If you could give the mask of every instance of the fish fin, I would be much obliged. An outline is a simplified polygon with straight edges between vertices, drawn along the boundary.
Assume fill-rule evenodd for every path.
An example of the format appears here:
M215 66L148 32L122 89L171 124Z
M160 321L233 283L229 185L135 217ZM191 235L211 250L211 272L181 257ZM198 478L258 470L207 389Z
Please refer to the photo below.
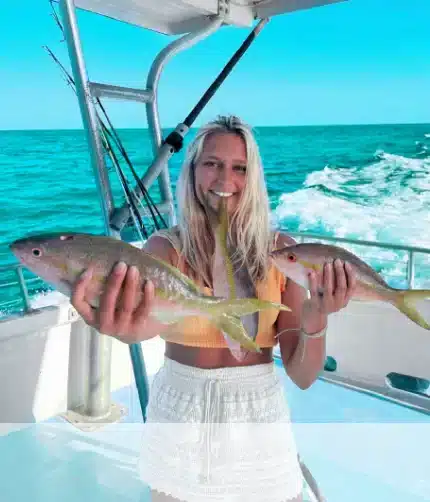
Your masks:
M425 299L430 297L430 290L406 290L397 293L395 298L392 302L398 309L410 319L418 325L425 329L430 330L430 325L422 316L413 303L417 301Z
M275 309L285 311L291 311L291 309L286 305L273 302L267 300L263 300L255 298L238 298L234 299L220 299L218 303L210 305L210 309L213 315L215 316L223 314L227 315L240 317L264 310Z
M242 322L238 317L231 315L222 315L213 319L214 323L223 334L227 345L233 355L237 360L242 361L250 351L255 352L261 352L261 350L257 343L248 336Z
M243 362L249 353L250 352L248 349L244 349L241 345L240 342L235 341L230 338L226 332L222 331L224 338L229 349L235 359L239 362Z
M248 335L240 318L233 316L222 315L215 317L210 317L210 320L216 328L220 330L232 355L241 363L249 352L262 352L259 347ZM161 334L162 338L167 342L171 342L180 344L184 341L182 331L188 322L193 322L195 316L186 316L175 322L165 326Z

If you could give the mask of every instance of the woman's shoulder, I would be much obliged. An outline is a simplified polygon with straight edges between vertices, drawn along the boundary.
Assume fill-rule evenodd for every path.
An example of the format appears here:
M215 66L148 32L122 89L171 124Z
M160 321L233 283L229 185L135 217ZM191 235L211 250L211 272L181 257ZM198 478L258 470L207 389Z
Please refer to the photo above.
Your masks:
M295 239L283 231L276 230L274 231L273 232L273 248L276 249L283 248L281 247L293 245L297 243Z
M179 227L176 225L171 227L157 230L152 234L148 240L150 239L163 238L169 240L180 240Z
M178 261L178 256L180 253L180 240L178 227L177 226L158 230L151 235L146 242L144 248L146 251L176 266Z

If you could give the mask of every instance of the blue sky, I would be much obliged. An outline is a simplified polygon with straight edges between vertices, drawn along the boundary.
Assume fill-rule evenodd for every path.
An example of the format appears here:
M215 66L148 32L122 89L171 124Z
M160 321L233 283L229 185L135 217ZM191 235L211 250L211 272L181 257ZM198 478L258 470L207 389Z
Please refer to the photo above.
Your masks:
M346 2L273 18L194 124L198 125L219 113L235 113L254 125L287 125L430 122L430 0L351 0ZM75 95L65 83L59 70L41 46L47 44L68 68L65 45L52 18L48 0L2 0L0 24L0 42L2 49L0 56L0 129L34 129L81 128L82 124ZM167 37L85 12L80 12L78 17L90 79L119 85L142 86L153 58L168 41ZM245 29L224 28L218 33L169 62L160 80L160 113L163 126L171 127L183 119L248 33ZM105 102L116 127L146 127L145 106L132 103Z

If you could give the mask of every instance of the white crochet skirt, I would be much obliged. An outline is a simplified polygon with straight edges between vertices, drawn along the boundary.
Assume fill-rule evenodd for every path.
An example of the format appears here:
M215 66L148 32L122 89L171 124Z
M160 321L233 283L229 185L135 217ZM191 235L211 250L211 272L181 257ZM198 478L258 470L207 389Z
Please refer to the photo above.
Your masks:
M182 501L191 502L221 501L226 502L286 502L296 500L303 490L303 480L291 427L289 412L282 385L275 371L274 363L243 367L234 367L215 369L203 369L186 366L165 357L164 365L154 377L147 412L147 422L143 427L142 451L139 466L141 479L153 489Z

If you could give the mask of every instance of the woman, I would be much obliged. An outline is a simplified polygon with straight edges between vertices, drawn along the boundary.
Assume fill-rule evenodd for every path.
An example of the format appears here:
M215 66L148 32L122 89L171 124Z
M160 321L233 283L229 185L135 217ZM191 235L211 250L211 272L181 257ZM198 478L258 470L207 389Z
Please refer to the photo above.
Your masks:
M76 286L72 303L85 320L100 331L128 343L145 340L160 334L166 341L165 360L152 385L140 468L142 477L152 488L153 500L212 501L298 502L302 500L302 478L291 428L287 403L274 367L272 351L278 341L286 372L299 388L306 389L314 382L325 361L325 333L328 315L346 306L354 290L355 279L348 264L327 265L321 275L312 274L309 300L300 287L285 278L268 259L268 250L295 243L287 234L270 232L268 195L257 145L250 129L236 117L224 117L210 123L199 131L189 148L178 183L179 224L176 228L156 233L147 241L145 249L178 268L198 283L207 294L216 294L213 267L215 244L211 215L218 213L221 201L225 202L230 221L229 236L239 289L244 294L288 305L292 311L263 311L246 319L246 324L262 349L261 353L249 353L242 362L233 357L222 336L210 323L200 318L189 318L168 331L150 317L154 291L152 283L146 283L144 299L134 312L133 296L140 281L136 271L121 264L111 274L108 288L97 311L92 310L85 301L85 290L91 271ZM324 296L318 296L319 285L324 287Z

